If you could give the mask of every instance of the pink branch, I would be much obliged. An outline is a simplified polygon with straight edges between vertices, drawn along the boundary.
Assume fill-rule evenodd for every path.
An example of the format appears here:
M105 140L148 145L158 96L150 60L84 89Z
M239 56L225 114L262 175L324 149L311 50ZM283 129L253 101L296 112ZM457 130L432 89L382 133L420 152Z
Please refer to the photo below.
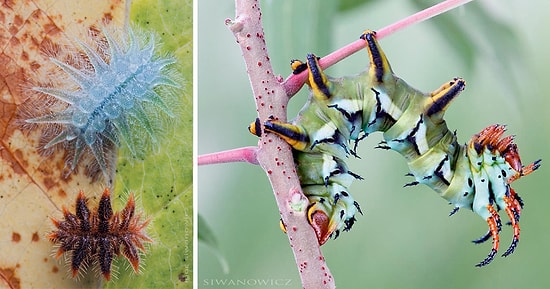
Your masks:
M197 164L200 166L201 165L217 164L233 162L246 162L257 165L259 164L257 158L257 147L244 147L241 148L208 154L198 156Z
M377 39L381 39L403 29L441 14L452 9L465 4L474 0L447 0L419 12L383 28L377 31ZM329 67L364 48L364 40L357 40L349 44L320 59L319 63L322 68L325 69ZM307 79L307 71L303 71L302 73L295 75L293 74L288 77L283 84L286 90L287 96L291 97L299 91Z

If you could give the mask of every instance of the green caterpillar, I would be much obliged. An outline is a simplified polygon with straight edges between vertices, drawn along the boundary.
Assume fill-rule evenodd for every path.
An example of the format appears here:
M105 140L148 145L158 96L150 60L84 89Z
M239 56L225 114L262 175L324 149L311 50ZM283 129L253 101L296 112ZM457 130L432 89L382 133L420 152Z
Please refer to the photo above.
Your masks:
M263 122L264 132L273 133L281 137L293 147L297 171L304 193L311 202L306 216L317 234L319 243L324 244L332 235L336 238L341 230L347 231L354 225L356 213L361 211L359 206L348 191L351 181L361 178L348 169L344 159L355 154L355 149L359 141L375 131L383 132L384 141L380 144L379 148L395 150L405 157L415 181L406 185L426 184L455 207L451 215L462 207L470 209L485 219L489 226L488 234L473 242L480 243L492 238L492 249L488 256L475 266L481 267L490 263L498 251L501 223L498 211L504 209L514 230L513 241L503 256L511 255L519 241L519 221L523 202L510 185L513 181L534 171L540 166L540 160L523 167L512 136L502 138L506 127L499 125L491 125L473 137L468 144L462 145L458 143L456 134L448 129L443 117L446 109L465 87L465 81L460 78L453 79L431 93L423 93L411 87L403 80L394 75L387 58L377 42L375 32L368 30L361 35L369 54L370 64L367 70L353 77L332 78L323 72L315 55L308 54L306 64L296 60L290 63L295 73L308 69L309 99L296 118L290 123L282 122L272 118ZM256 120L248 129L259 137L262 133L260 120Z

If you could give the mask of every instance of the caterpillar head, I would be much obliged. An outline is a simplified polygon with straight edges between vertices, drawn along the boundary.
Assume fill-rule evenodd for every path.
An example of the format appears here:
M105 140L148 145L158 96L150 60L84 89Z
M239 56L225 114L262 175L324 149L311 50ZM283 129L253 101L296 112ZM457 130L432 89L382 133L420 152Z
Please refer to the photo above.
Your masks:
M314 230L316 234L319 244L322 245L328 240L336 228L336 224L333 222L331 220L324 211L317 209L317 204L312 204L308 210L308 220L310 224Z

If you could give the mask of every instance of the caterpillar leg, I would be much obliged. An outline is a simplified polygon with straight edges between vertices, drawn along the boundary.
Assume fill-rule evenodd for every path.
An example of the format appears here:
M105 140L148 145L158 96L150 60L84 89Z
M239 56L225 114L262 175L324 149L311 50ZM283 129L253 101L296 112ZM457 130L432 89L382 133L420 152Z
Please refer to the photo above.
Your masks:
M279 121L278 120L270 119L264 123L264 127L266 132L270 132L276 134L284 140L295 149L300 151L304 151L308 146L309 142L309 138L305 131L298 126L292 124ZM250 133L260 137L262 133L260 121L257 117L255 122L251 123L248 128Z
M298 74L303 71L308 70L308 78L306 82L310 89L312 95L320 101L324 101L329 99L333 95L330 91L330 82L327 76L322 69L319 64L319 57L313 54L308 54L305 63L300 60L296 59L291 61L291 68L294 74Z
M261 124L259 118L255 118L257 119L249 125L248 128L249 132L254 135L258 137L261 137L262 132L261 128Z
M267 132L273 133L280 137L284 140L295 149L300 151L304 151L308 146L309 142L309 138L305 131L298 126L292 124L279 121L277 120L271 119L264 122L264 127Z
M435 114L440 114L441 119L443 114L448 107L451 102L464 90L466 84L464 79L460 78L455 78L450 81L445 83L438 89L432 92L428 102L426 109L426 114L430 117Z
M264 124L265 132L273 133L280 137L297 151L308 152L314 151L326 153L343 157L348 155L350 151L346 137L341 133L336 125L330 121L318 123L318 127L315 127L310 135L302 126L273 119L267 119ZM260 124L256 121L249 126L249 131L257 136L261 135Z
M307 64L298 59L292 59L290 63L293 75L294 74L298 74L306 70L307 68Z
M391 67L387 58L376 39L376 32L371 30L365 30L359 38L365 40L370 60L369 73L370 77L374 79L377 83L382 83L393 79L393 73Z

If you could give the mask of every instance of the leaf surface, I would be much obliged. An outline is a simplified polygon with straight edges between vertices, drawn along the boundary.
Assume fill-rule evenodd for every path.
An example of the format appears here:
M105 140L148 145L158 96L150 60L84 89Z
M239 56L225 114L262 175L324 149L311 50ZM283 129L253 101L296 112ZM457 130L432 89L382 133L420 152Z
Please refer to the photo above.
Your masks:
M89 27L113 24L122 27L128 14L125 1L58 1L7 1L0 5L0 240L0 288L98 288L103 281L94 273L83 275L77 280L70 278L62 256L58 261L52 255L53 248L46 236L52 229L50 217L60 218L63 205L74 212L74 201L79 190L84 190L94 206L105 185L90 179L82 168L67 178L62 177L68 152L61 148L44 152L43 130L39 127L25 125L22 110L28 101L29 89L36 83L47 82L54 65L48 58L56 44L70 45L74 39L83 38ZM141 275L135 275L122 258L116 262L119 279L106 285L116 287L130 280L149 287L169 288L158 284L174 284L174 287L185 288L191 284L192 268L192 151L191 62L192 40L191 1L187 1L187 7L181 7L181 1L134 1L131 11L153 6L175 11L151 18L145 28L157 30L165 44L163 53L176 55L178 62L178 73L188 81L181 84L185 89L181 96L181 108L174 126L168 129L168 141L163 142L158 153L143 161L129 161L124 157L130 154L123 149L120 153L120 172L116 177L115 210L120 209L129 191L135 192L139 200L138 207L153 220L149 231L156 242L149 247L150 253L145 259ZM173 21L174 17L181 17L186 21ZM132 21L140 22L133 12ZM170 21L165 21L164 17L170 17Z

